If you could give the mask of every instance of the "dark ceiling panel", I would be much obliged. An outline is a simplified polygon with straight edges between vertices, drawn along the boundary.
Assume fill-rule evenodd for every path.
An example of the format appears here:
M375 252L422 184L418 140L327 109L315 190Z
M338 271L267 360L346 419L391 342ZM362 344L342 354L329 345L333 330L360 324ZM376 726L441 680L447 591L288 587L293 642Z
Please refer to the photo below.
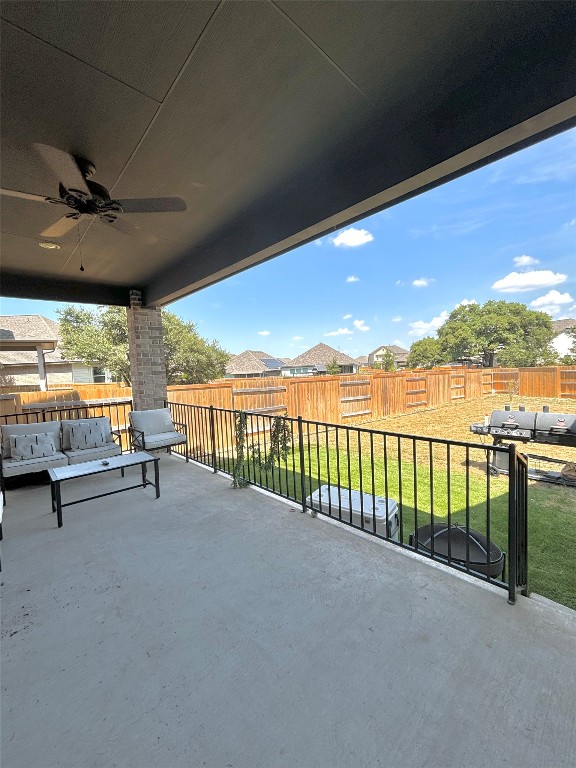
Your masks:
M2 185L38 194L57 195L58 181L33 149L33 143L42 143L85 156L96 165L96 180L108 187L113 183L127 161L157 109L157 104L141 94L4 22L1 26L2 37L1 60L2 69L1 92L2 114Z
M523 24L530 28L530 21L521 3L482 2L387 2L383 0L376 2L348 2L282 0L276 4L308 36L385 112L388 120L399 126L430 110L443 98L484 69L488 69L500 58L503 48L510 43L510 29Z
M61 50L125 83L158 101L162 100L217 6L217 1L188 2L164 0L110 0L105 2L46 0L31 2L7 0L2 3L1 12L2 17Z
M14 269L20 272L36 273L40 275L47 276L58 274L72 254L73 245L61 243L60 250L49 250L43 249L38 245L39 237L31 238L9 233L3 232L1 238L2 253L10 254L9 263L4 263L6 259L2 258L2 269L10 271ZM4 290L3 279L1 289Z
M159 235L192 245L215 231L252 201L278 186L298 167L312 162L328 143L336 142L352 124L363 124L371 118L372 108L350 83L313 47L294 28L272 5L259 3L229 3L217 15L123 176L113 190L116 197L148 195L178 195L189 205L187 215L149 216L150 228Z

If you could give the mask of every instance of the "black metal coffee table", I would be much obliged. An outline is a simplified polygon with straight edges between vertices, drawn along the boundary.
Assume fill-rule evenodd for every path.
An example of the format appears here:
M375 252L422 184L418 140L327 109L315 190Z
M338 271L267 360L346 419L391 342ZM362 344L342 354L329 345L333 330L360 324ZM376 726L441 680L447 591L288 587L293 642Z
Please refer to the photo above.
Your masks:
M144 452L137 452L110 457L104 460L98 460L48 469L51 485L52 511L57 513L58 528L62 527L62 511L64 507L150 485L156 488L156 498L160 497L159 474L159 458ZM142 482L138 484L80 499L63 504L61 498L61 483L70 480L108 472L115 470L121 470L124 476L124 468L141 465L142 477ZM147 464L154 462L154 483L147 479Z

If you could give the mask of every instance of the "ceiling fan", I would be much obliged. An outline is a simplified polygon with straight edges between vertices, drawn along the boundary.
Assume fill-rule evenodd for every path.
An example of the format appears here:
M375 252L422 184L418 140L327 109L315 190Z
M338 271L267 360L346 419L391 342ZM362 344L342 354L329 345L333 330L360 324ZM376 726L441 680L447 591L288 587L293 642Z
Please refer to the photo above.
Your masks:
M142 232L128 221L118 217L123 213L181 212L186 210L186 203L182 198L175 197L141 198L121 200L112 200L106 188L91 179L95 171L95 165L84 158L72 155L59 149L43 144L34 144L35 148L59 180L59 197L44 196L7 189L0 189L0 194L36 202L68 206L71 211L41 233L41 237L54 238L62 237L72 230L83 217L90 217L112 226L117 230L126 234L142 236Z

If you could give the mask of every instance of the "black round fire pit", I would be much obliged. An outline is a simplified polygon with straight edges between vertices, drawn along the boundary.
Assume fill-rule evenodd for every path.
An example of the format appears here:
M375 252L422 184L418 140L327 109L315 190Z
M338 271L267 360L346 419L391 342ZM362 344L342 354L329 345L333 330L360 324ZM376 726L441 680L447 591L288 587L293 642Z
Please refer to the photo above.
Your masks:
M419 527L416 532L410 536L409 544L431 554L433 538L434 553L440 557L448 559L450 554L450 561L466 566L478 573L494 578L500 576L504 569L505 555L492 541L490 545L490 551L488 557L488 542L486 537L478 532L455 524L450 527L443 523ZM467 560L467 541L468 543L469 560Z

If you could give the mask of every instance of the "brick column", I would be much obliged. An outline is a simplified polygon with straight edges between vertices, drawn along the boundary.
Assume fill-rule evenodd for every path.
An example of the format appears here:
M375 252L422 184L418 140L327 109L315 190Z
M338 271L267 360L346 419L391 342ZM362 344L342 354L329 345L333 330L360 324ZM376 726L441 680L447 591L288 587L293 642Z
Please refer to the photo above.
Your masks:
M130 294L130 307L127 311L130 365L133 403L135 410L144 410L164 407L164 401L167 396L167 385L165 369L161 311L159 307L143 308L141 292L133 290Z

